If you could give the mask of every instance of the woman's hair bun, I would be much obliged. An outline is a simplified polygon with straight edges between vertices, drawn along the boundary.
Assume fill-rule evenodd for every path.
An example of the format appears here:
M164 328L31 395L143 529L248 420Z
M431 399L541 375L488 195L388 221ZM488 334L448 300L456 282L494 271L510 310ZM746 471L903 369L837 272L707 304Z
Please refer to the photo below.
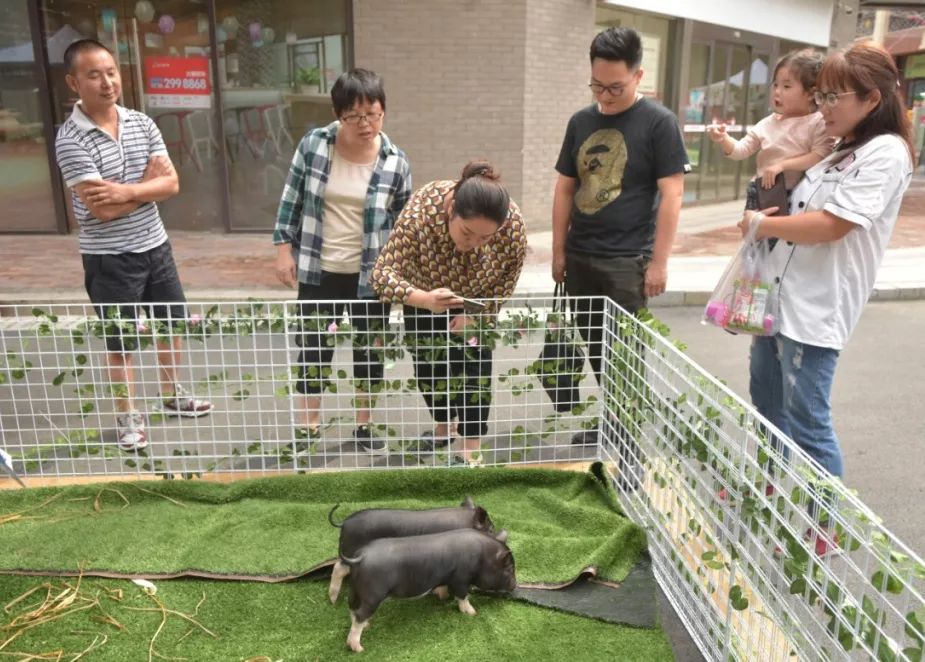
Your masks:
M500 180L500 174L491 163L485 160L476 160L470 162L463 168L460 180L463 181L472 177L482 177L491 180Z

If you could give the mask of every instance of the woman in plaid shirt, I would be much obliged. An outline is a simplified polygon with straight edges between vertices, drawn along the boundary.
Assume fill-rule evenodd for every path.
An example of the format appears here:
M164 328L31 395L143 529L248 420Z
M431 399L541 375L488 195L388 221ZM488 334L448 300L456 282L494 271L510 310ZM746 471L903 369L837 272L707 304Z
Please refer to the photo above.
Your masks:
M480 463L480 438L486 434L491 395L491 349L480 341L479 327L490 322L505 298L512 296L523 265L527 243L523 218L489 162L471 162L464 169L458 181L433 181L415 193L403 210L373 269L372 286L383 301L404 304L405 329L414 361L417 383L437 425L434 431L423 434L422 446L426 451L452 442L452 424L455 417L459 434L463 439L461 455L453 459L473 465ZM461 299L492 298L478 311Z
M303 301L352 300L346 310L357 335L354 344L354 375L357 390L365 394L375 393L382 387L383 367L379 353L370 350L388 323L388 308L376 300L368 282L373 265L411 191L410 165L404 153L382 131L386 102L382 79L373 72L358 68L341 75L330 91L336 120L325 127L311 130L301 141L295 153L279 207L273 239L278 248L275 270L280 281L291 288L298 283L298 298ZM301 395L302 426L296 429L295 452L305 452L320 435L320 395L328 386L334 349L332 335L344 312L340 307L317 303L300 305L301 334L296 337L301 348L296 389ZM371 395L356 396L356 428L353 436L357 448L372 453L387 453L387 445L370 432Z

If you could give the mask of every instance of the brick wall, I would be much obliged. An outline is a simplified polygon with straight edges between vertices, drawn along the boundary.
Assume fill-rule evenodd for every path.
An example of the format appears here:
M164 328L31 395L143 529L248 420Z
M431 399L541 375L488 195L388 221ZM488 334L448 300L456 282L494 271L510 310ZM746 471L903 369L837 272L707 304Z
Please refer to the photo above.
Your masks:
M416 188L433 179L456 178L468 159L487 158L499 167L514 199L520 201L523 163L522 154L526 0L354 0L354 42L356 66L370 68L384 75L388 105L385 130L410 156Z
M436 178L455 178L465 163L472 158L487 158L499 167L511 194L522 208L530 228L548 229L551 224L551 207L555 161L569 115L590 101L586 86L588 74L587 50L594 30L594 0L353 0L355 65L370 68L385 76L388 104L385 131L410 155L416 187Z
M557 176L554 169L568 119L575 111L590 103L591 97L587 85L590 75L588 51L594 32L595 3L591 0L528 0L527 6L524 111L522 208L532 228L551 229L551 211L554 184Z

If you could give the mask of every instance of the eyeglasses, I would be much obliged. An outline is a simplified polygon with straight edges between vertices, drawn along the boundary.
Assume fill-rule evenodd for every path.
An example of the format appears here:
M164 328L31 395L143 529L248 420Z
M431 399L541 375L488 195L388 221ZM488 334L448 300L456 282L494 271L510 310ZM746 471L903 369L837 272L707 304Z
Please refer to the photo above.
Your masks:
M606 90L611 96L616 97L622 96L625 91L628 84L623 83L619 84L605 85L591 81L588 86L594 94L599 95L603 93Z
M858 94L854 91L842 93L816 91L813 95L814 102L820 108L825 105L832 107L836 106L840 97L842 96Z
M369 113L365 114L352 114L346 115L341 118L341 121L349 125L357 125L361 123L361 121L365 121L370 124L378 123L383 118L383 113Z

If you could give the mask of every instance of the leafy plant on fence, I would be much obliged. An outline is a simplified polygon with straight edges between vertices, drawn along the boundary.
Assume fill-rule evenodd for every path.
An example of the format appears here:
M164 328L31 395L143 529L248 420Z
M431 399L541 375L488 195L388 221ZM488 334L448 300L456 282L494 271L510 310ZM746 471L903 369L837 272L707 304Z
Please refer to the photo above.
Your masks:
M736 453L723 440L723 421L736 420L738 433L746 432L758 440L757 465L787 461L769 443L763 429L747 429L752 418L709 380L698 374L683 374L677 383L651 383L644 360L649 352L670 352L655 337L668 335L668 328L644 310L636 317L618 317L602 391L608 427L631 440L655 429L655 445L662 450L663 470L652 470L652 482L664 490L674 479L670 476L687 476L687 489L697 490L701 481L685 470L684 463L692 463L709 474L716 486L728 486L730 505L714 499L711 514L718 522L737 516L742 534L760 535L765 545L780 539L784 548L783 570L790 594L802 597L810 607L820 607L828 619L828 632L848 652L863 642L881 660L897 659L888 638L877 635L891 616L867 595L856 604L837 582L826 580L821 566L784 524L774 524L794 514L783 495L772 499L764 497L763 473L738 467ZM296 311L254 302L224 314L215 305L202 316L174 322L171 328L157 320L141 324L133 319L121 319L117 310L105 320L85 320L72 329L60 327L57 316L35 308L38 338L68 339L74 348L69 361L49 381L53 388L72 389L75 412L83 420L94 413L97 398L125 396L125 385L113 384L102 389L85 378L90 366L86 347L90 338L123 337L127 349L146 349L178 335L201 344L215 337L239 338L260 334L322 333L326 347L369 345L370 355L388 368L422 347L406 342L391 329L377 329L365 339L348 325L320 318L299 321ZM445 361L452 348L473 359L481 349L516 348L538 330L567 321L551 314L544 320L529 308L527 313L511 313L496 322L482 321L456 340L446 336L429 338L426 360ZM144 451L129 459L101 441L99 429L56 430L53 443L32 447L19 457L30 472L46 459L87 455L122 461L126 466L170 477L161 459L150 460ZM697 538L707 544L694 578L681 557L676 558L680 570L690 585L702 584L710 594L719 590L704 570L755 577L756 570L741 562L734 543L724 547L695 516L687 520L683 540ZM870 585L885 595L901 594L910 576L925 581L925 568L891 548L889 539L876 532L870 542L883 562L871 572ZM197 382L198 390L221 391L233 401L243 402L258 393L262 384L283 384L274 391L274 397L290 397L293 374L233 375L220 369ZM585 415L598 404L592 395L564 414L547 415L539 432L517 425L511 432L511 461L521 461L522 452L541 443L580 415L583 427L596 427L598 421ZM515 397L530 394L541 380L562 367L537 361L499 373L497 378ZM370 385L353 379L354 393L373 400L384 395L417 393L421 387L417 379L387 379ZM0 385L25 382L36 368L26 357L29 348L24 345L22 355L7 351L0 366ZM913 609L904 615L902 627L911 645L901 652L909 660L923 660L923 613ZM233 448L228 461L251 455L275 455L282 462L294 462L292 444L272 447L256 440L243 449ZM823 492L843 490L806 471L803 477L810 491L795 487L788 503L804 504ZM345 369L309 367L307 377L320 380L326 392L337 393L337 383L348 379ZM433 383L432 390L436 400L466 387L464 377L450 375ZM751 607L742 584L732 583L724 595L733 611ZM473 405L489 394L490 381L482 377L467 395ZM856 551L862 544L836 523L843 550ZM397 429L377 423L376 431L391 440L399 438ZM414 451L412 441L394 441L395 452ZM866 513L849 511L860 526L866 523ZM332 417L325 422L326 428L346 421L345 417ZM174 449L174 456L193 456L194 450ZM206 466L207 471L221 469L224 460ZM410 452L405 456L408 463L419 459ZM676 497L680 513L686 504Z
M99 385L92 380L89 342L118 338L128 352L168 345L175 336L200 345L214 338L244 338L257 335L286 334L298 345L304 334L320 334L322 345L331 348L347 345L368 350L371 360L382 363L387 370L415 350L412 336L403 339L394 329L377 327L360 334L348 323L315 314L299 317L298 308L254 302L227 312L214 305L202 315L168 323L155 319L135 319L131 310L110 309L105 319L85 319L67 328L54 313L34 308L36 338L70 343L69 352L54 352L64 360L50 380L50 386L65 391L60 400L68 404L68 414L81 417L80 431L57 430L52 443L31 446L18 456L32 472L44 461L65 457L93 456L108 461L121 461L125 466L171 477L162 460L146 461L144 451L137 458L128 457L103 442L101 429L88 429L84 421L96 412L97 400L128 396L126 384ZM233 374L221 368L194 381L194 391L241 402L265 393L264 384L277 385L272 396L286 399L293 394L293 382L301 377L320 386L323 393L338 393L338 384L348 380L347 371L336 367L309 365L302 376L295 364L287 372L271 374ZM471 360L481 351L503 346L518 348L533 332L546 327L537 312L528 307L527 312L507 312L497 320L480 319L460 337L438 336L431 338L427 359L444 361L451 346ZM375 406L379 396L417 394L421 386L416 379L385 379L380 382L350 380L355 394L350 404ZM276 456L282 464L294 462L295 446L255 441L242 449L232 448L228 459L207 464L205 471L217 470L243 456ZM556 368L532 363L520 368L512 368L497 377L516 397L532 392L542 371ZM28 378L34 367L25 357L33 350L24 343L21 354L8 353L0 370L0 384L10 382L35 383ZM510 434L526 451L567 426L568 420L558 415L544 419L542 430L534 433L518 425ZM438 405L451 393L465 389L465 377L450 375L433 384ZM479 376L475 388L464 393L470 405L490 398L491 376ZM376 425L377 433L387 436L396 452L413 450L417 440L400 440L396 430L386 425ZM597 401L594 396L572 408L572 415L583 416ZM340 417L330 417L321 425L325 430L341 422ZM154 425L162 420L162 414L149 414L148 421ZM173 455L194 456L196 451L176 449ZM512 462L522 460L521 450L510 453ZM51 412L40 412L56 430ZM408 461L423 461L416 455L407 456ZM596 423L588 418L581 425L592 426ZM82 435L82 441L75 441L74 434ZM318 451L313 442L308 452Z
M789 584L787 591L826 615L828 633L848 652L863 644L881 661L900 659L893 643L883 632L894 615L865 594L855 603L840 582L826 577L821 563L781 520L794 521L793 503L798 508L845 490L837 480L824 478L804 466L799 471L806 488L797 485L789 495L765 496L764 471L742 470L741 448L731 448L723 431L724 421L736 421L736 439L746 434L757 441L756 465L765 468L788 460L770 444L765 429L755 427L746 411L708 379L683 367L675 380L654 383L646 374L645 355L656 350L664 360L670 351L655 340L655 335L667 336L667 328L643 314L639 320L627 317L617 319L603 410L614 414L616 430L629 430L636 439L648 434L659 451L660 464L651 466L651 479L657 487L674 491L676 513L691 512L679 537L684 545L696 538L703 549L693 575L688 568L688 560L676 555L677 566L689 585L704 587L710 595L719 590L708 571L726 572L731 582L724 596L731 610L745 610L751 606L740 576L761 582L758 570L744 561L736 551L747 535L755 536L770 550L777 540L782 542L782 570ZM925 581L925 567L893 549L887 536L875 531L866 542L883 562L869 572L869 586L885 596L902 594L911 578ZM906 660L923 661L923 609L919 595L917 608L906 612L900 625L910 645L901 651ZM728 517L736 517L740 536L724 543L717 540L701 518L708 514L730 531L737 530ZM839 523L834 524L841 548L850 554L863 544ZM710 513L697 512L692 500L684 501L679 494L685 491L702 494ZM854 518L860 528L871 523L866 512L842 507L844 515ZM787 632L798 641L802 636L795 621ZM703 495L703 483L715 485L712 494ZM666 514L656 510L660 520L672 519L674 510ZM722 486L726 488L728 504L717 495ZM644 332L639 327L648 327L653 333ZM703 481L703 471L711 480Z

